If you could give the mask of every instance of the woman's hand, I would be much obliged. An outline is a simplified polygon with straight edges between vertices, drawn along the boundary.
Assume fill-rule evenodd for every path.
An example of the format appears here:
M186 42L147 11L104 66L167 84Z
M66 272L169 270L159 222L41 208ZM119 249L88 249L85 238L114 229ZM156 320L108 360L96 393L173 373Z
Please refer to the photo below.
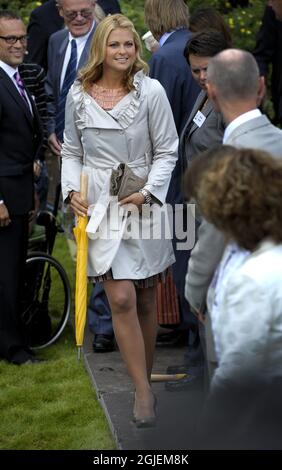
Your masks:
M142 208L142 206L145 202L145 198L141 193L137 192L136 192L120 201L119 203L120 205L129 204L133 204L137 206L139 210L140 212Z
M87 202L80 197L80 193L78 192L72 191L69 197L70 197L70 205L76 216L81 216L85 217L87 214L88 206Z
M60 141L57 138L55 133L52 133L48 138L48 143L51 150L54 154L60 157L61 153L61 149L62 145Z

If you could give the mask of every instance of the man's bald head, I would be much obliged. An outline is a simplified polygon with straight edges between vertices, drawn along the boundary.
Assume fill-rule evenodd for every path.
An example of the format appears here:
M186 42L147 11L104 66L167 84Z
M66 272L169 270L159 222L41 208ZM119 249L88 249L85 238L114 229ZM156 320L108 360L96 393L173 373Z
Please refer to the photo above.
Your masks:
M238 49L228 49L221 52L212 58L209 63L207 77L208 82L215 88L218 98L231 101L249 100L257 97L259 82L259 70L256 62L251 53Z

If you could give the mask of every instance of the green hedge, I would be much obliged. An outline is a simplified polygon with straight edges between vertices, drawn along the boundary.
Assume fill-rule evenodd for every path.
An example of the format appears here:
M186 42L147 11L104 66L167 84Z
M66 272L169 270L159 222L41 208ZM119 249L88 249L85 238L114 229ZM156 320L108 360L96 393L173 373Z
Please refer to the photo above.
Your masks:
M228 1L222 0L204 0L200 2L197 0L187 0L191 13L200 6L211 6L216 8L223 14L233 33L234 44L238 47L245 48L251 50L254 46L256 34L259 27L264 8L266 3L265 0L249 0L249 6L245 8L239 7L233 9ZM144 23L144 0L119 0L123 11L134 23L140 34L142 34L148 29ZM20 13L27 24L30 11L41 4L41 1L16 0L0 0L0 7L11 9Z

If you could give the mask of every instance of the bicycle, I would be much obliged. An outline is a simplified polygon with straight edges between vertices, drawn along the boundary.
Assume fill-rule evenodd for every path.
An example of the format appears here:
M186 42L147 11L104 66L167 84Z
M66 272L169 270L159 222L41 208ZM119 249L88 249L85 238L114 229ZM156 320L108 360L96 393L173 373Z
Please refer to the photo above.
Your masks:
M43 231L37 238L29 239L29 249L26 261L26 269L22 305L22 319L28 344L33 349L42 349L54 343L62 333L69 319L71 303L71 291L68 277L62 265L52 255L56 237L59 230L57 219L57 215L61 189L59 184L56 190L56 194L54 208L52 212L46 210L39 212L36 221L36 226L43 227Z

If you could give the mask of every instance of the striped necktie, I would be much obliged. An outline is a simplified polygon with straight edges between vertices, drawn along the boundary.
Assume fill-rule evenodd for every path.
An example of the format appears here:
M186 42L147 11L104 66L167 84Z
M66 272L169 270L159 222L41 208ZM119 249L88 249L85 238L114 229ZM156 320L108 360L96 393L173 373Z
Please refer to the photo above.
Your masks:
M30 112L30 109L24 85L20 75L18 71L13 75L18 87L20 94L29 110Z
M77 57L77 47L76 40L72 38L71 45L71 52L70 59L68 63L63 83L59 99L57 108L56 121L56 134L58 139L63 143L63 135L65 124L65 110L66 100L68 92L76 77Z

